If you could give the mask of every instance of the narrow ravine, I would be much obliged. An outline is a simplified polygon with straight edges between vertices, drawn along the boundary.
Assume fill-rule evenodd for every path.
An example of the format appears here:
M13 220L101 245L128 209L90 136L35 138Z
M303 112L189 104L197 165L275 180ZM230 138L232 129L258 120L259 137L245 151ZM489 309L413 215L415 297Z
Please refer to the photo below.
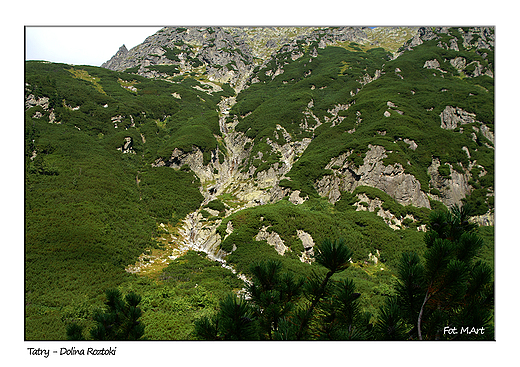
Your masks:
M141 255L136 263L127 267L126 271L156 278L160 273L172 260L183 255L189 250L204 251L209 259L220 262L222 266L229 269L235 273L234 269L225 262L223 254L219 249L221 239L216 230L224 218L207 221L200 212L210 202L216 199L228 189L231 184L247 179L247 175L240 173L242 161L245 155L244 146L247 139L243 134L235 131L236 123L227 123L226 119L232 106L236 103L236 96L225 98L218 104L219 121L221 136L221 142L225 149L224 156L224 161L215 163L216 168L219 172L209 179L205 176L199 175L202 184L201 189L204 199L199 209L189 214L176 226L159 223L159 229L163 233L156 239L164 248L149 250ZM251 205L246 202L238 202L235 206L226 211L226 216ZM215 182L208 190L207 181Z
M214 136L219 140L219 144L211 162L205 167L202 163L202 152L193 152L182 155L184 160L178 165L188 164L193 172L199 177L201 184L200 190L204 198L199 208L185 217L177 226L158 224L162 233L156 240L163 245L163 249L152 249L141 255L136 263L127 267L127 271L157 278L161 271L174 259L183 255L189 250L206 252L208 258L217 261L234 272L224 259L227 254L220 250L221 236L217 233L217 229L224 219L235 212L251 207L279 201L289 193L289 189L281 188L278 184L291 169L293 164L305 150L312 139L295 140L279 125L275 134L283 134L287 143L281 146L273 141L268 141L272 149L281 155L281 160L266 170L254 174L254 168L244 172L243 167L247 162L254 142L243 133L235 130L239 119L228 120L230 109L237 103L236 97L244 87L248 75L244 75L235 86L235 96L223 98L218 105L220 136ZM204 208L207 212L206 204L218 198L227 205L225 216L205 219L201 212ZM294 192L289 200L297 205L305 200L298 196L299 192ZM224 158L221 163L218 157L220 153Z

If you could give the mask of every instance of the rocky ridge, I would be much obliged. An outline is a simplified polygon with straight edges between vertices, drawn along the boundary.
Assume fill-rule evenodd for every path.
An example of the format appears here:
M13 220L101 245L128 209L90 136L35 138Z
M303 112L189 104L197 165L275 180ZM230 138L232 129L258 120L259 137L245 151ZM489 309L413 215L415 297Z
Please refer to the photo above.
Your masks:
M372 47L384 46L392 49L402 45L404 41L416 32L416 28L402 27L371 29L367 27L201 27L166 27L148 37L143 43L129 50L123 45L113 57L101 66L118 72L133 68L135 73L148 77L157 77L168 78L172 76L153 69L156 65L178 65L178 73L182 75L192 73L203 75L210 81L220 83L228 83L238 91L242 89L254 68L267 62L278 52L293 52L293 60L299 57L298 42L310 43L318 40L320 49L333 45L341 46L353 42Z

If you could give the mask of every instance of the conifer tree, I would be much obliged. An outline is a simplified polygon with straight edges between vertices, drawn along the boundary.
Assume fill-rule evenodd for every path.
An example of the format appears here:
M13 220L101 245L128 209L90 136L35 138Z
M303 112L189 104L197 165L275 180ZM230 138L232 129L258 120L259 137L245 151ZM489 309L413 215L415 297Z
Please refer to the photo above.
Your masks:
M273 333L278 327L280 320L291 312L294 306L293 302L300 296L303 280L294 278L292 274L282 271L282 263L274 259L253 263L250 267L252 282L245 287L249 297L247 301L234 295L230 295L221 301L219 312L213 318L203 317L195 322L195 333L197 338L205 340L238 340L273 339Z
M296 301L301 293L303 283L303 279L297 279L290 273L286 272L282 273L282 265L280 261L276 260L269 260L255 263L250 268L252 276L252 281L246 288L248 293L251 298L250 302L253 306L254 311L260 326L262 337L271 340L273 339L273 331L277 330L280 320L291 312L294 306L295 299Z
M105 303L107 309L99 309L94 312L93 318L97 325L90 330L90 337L94 340L109 340L113 341L120 340L139 340L143 338L145 326L139 320L142 314L141 310L138 306L142 297L132 292L128 294L123 298L119 289L110 289L104 292L107 299ZM67 340L85 340L82 332L83 328L75 323L71 323L67 328Z
M281 261L271 260L254 263L249 270L252 275L251 282L246 288L249 299L245 299L230 295L220 303L220 310L213 318L205 317L195 321L195 334L198 339L209 340L252 340L256 339L279 340L293 340L322 339L343 340L354 339L365 340L370 338L370 315L361 313L358 301L360 294L355 292L355 287L352 281L331 282L332 276L348 268L353 253L346 245L344 240L326 241L316 247L316 263L327 269L326 273L316 271L305 280L298 279L288 272L283 272Z
M333 283L329 293L319 305L320 314L315 325L317 339L326 340L367 340L371 338L372 326L370 323L371 313L361 313L361 307L359 303L360 293L355 292L355 286L352 280L348 279Z
M389 297L385 300L385 304L380 309L377 322L374 329L374 339L379 340L392 341L405 340L407 336L406 333L406 326L402 316L399 301L396 297Z
M432 212L427 232L424 238L427 247L423 263L416 253L403 253L398 269L398 283L396 287L397 296L381 309L380 317L377 327L381 339L396 338L426 340L451 339L471 339L492 338L491 326L493 302L493 291L492 270L485 264L474 259L483 244L483 240L476 233L477 226L469 221L470 208L466 205L461 207L454 206L448 211L440 211ZM487 334L472 335L460 333L445 336L442 330L446 327L469 327L482 330L489 329ZM409 330L403 335L401 321Z
M301 314L298 331L295 333L296 340L301 340L305 338L305 334L308 330L310 320L315 309L319 303L327 294L327 286L332 276L348 268L353 252L348 248L343 239L339 239L334 242L326 239L316 248L316 254L315 258L316 262L324 267L328 270L325 276L319 276L315 271L313 277L308 280L307 285L307 293L310 303Z
M76 323L72 323L68 325L67 324L66 330L67 340L79 341L83 341L86 339L83 335L83 331L84 327Z
M238 297L234 294L230 294L220 302L219 312L212 318L206 316L196 320L194 324L195 328L194 332L197 339L204 340L227 340L231 341L250 340L256 340L259 338L258 331L258 324L251 306L243 297Z

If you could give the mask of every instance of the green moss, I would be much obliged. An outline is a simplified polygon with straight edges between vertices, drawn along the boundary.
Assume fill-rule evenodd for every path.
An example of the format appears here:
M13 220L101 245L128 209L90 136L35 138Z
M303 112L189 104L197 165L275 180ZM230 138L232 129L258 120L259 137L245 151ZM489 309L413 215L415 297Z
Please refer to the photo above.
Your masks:
M174 48L163 47L163 48L165 51L166 52L162 55L165 57L173 61L180 62L180 60L178 56L181 52L182 54L182 50L179 48L174 47Z
M438 173L443 177L447 179L451 179L451 169L449 165L443 164L438 167Z
M145 67L148 68L146 69L157 71L160 73L162 73L170 75L174 75L179 73L179 68L175 65L153 65Z
M215 210L221 212L225 212L226 208L225 204L218 199L214 199L216 200L213 200L206 205L204 206L210 209Z

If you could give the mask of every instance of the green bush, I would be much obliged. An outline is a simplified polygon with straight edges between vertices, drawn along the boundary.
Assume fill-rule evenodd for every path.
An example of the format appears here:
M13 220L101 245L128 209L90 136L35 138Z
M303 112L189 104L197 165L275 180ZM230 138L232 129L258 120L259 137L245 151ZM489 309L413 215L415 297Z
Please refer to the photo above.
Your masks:
M143 203L148 206L149 213L159 222L175 224L189 213L194 211L199 208L203 198L199 190L199 180L191 171L187 172L166 167L155 167L141 173L140 177L141 181L140 185Z
M208 203L205 207L207 207L210 209L215 210L221 212L225 212L226 208L225 204L220 201L221 200L215 199Z
M440 165L438 168L438 173L443 177L447 179L451 179L451 167L445 164L444 165Z
M150 167L174 132L179 146L190 148L197 143L208 149L215 149L213 132L218 132L218 117L215 110L221 96L207 97L204 103L190 85L170 83L89 66L75 67L91 77L99 87L87 80L74 78L69 65L27 61L26 66L27 95L31 93L38 97L48 97L59 124L48 124L49 112L40 107L34 107L26 111L25 170L25 221L26 339L31 340L57 340L65 338L65 322L70 315L77 314L71 307L84 304L84 299L92 299L92 306L101 305L99 290L117 287L136 278L124 270L127 265L134 263L144 250L156 247L156 222L176 222L199 207L202 201L198 180L191 171L178 171L165 167ZM210 137L209 143L192 129L182 130L165 116L174 116L191 111L200 112L200 107L210 119L199 118ZM131 137L135 154L123 154L116 149L124 145L126 137ZM134 93L122 88L120 80L131 81L138 91ZM123 116L116 129L111 118L119 115ZM174 92L183 96L181 101L171 96ZM64 105L79 106L79 110L71 110ZM43 118L32 118L37 110ZM88 320L82 315L84 324L88 327ZM34 151L37 156L31 160Z
M170 75L178 74L180 72L177 66L173 65L150 65L152 66L147 66L147 69L157 71L160 73L164 73Z

